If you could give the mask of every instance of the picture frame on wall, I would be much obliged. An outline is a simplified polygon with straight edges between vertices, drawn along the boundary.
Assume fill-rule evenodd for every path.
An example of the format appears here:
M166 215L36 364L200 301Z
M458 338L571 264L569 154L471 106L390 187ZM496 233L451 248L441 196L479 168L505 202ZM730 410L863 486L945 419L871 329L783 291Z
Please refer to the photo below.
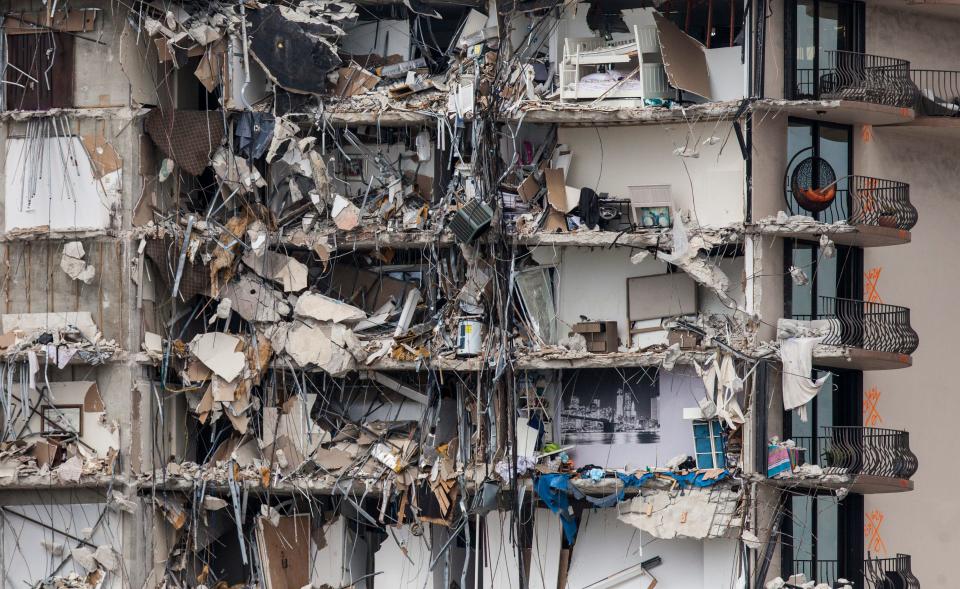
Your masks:
M78 436L82 436L82 426L83 406L79 404L75 405L44 405L40 407L41 417L41 427L44 434L57 434L61 435L75 432Z

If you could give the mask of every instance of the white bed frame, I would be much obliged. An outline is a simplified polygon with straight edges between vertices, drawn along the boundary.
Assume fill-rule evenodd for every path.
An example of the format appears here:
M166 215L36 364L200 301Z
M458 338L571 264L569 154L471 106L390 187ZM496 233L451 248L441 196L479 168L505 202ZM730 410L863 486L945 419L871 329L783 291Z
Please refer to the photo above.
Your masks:
M617 99L668 98L672 95L661 59L656 26L640 27L633 25L633 39L609 42L600 37L568 38L564 39L564 52L560 70L560 101L604 98ZM640 68L630 79L640 82L639 89L634 83L629 87L620 86L609 91L593 88L580 88L580 81L585 69L597 70L598 66L608 66L617 64L626 64L616 68L627 75ZM653 54L657 56L655 60L650 59Z

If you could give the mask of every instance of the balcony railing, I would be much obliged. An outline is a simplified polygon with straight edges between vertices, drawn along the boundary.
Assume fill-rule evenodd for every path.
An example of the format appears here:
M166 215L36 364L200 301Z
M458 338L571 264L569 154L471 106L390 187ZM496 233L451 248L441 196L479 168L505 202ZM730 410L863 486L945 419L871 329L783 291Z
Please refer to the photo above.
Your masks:
M825 328L826 334L822 343L826 345L847 346L873 351L906 354L912 354L919 345L919 337L911 327L910 310L904 307L852 299L821 296L819 300L819 308L816 316L804 315L793 315L794 320L822 320L826 322Z
M868 589L920 589L919 581L912 572L911 559L910 555L899 554L889 558L868 558L863 561L862 570L858 572L863 575L863 584L855 584L854 587L864 587ZM792 560L793 568L790 574L804 574L808 579L827 584L832 587L841 576L839 562L835 560L796 560ZM849 579L850 573L847 573L847 579L856 583L856 579Z
M914 227L918 220L918 212L910 200L910 185L902 182L865 176L851 176L841 180L838 185L850 188L839 188L832 204L826 209L817 213L811 213L801 207L793 196L788 183L786 193L788 206L792 214L809 216L828 224L844 221L852 225L865 225L895 228L908 231Z
M916 95L916 88L911 81L909 61L849 51L825 51L819 69L796 69L796 99L835 99L870 103L898 107L913 107Z
M909 74L917 90L916 102L914 107L917 113L925 116L956 117L960 116L960 71L936 70L918 70L912 69Z
M918 461L916 456L910 449L908 432L882 428L851 426L821 427L820 435L815 437L792 437L798 446L806 449L805 458L807 462L820 466L826 474L866 475L902 479L910 479L918 470Z

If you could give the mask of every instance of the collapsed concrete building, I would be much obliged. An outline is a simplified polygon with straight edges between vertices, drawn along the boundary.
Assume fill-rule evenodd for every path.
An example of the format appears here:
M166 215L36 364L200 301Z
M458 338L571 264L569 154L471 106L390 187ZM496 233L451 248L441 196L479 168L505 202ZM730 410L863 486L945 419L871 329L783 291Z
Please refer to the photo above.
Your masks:
M621 587L919 587L918 577L945 583L945 547L928 546L912 560L918 534L948 538L948 519L907 501L920 465L907 430L933 409L905 395L914 387L940 387L936 365L950 361L927 345L928 364L909 370L923 334L948 347L942 314L899 306L934 296L915 272L952 237L957 205L942 197L950 187L960 90L955 2L820 0L559 1L393 0L198 1L14 0L2 12L2 62L3 309L0 318L0 575L2 587L76 587L590 589ZM920 488L931 505L948 500L948 488ZM922 213L925 251L909 246ZM923 450L946 450L929 429Z

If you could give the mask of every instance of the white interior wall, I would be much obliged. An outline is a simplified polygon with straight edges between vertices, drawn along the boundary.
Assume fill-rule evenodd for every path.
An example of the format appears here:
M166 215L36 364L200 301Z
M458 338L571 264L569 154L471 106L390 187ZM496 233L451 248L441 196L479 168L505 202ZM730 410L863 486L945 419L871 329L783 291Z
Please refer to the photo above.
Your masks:
M65 576L73 572L84 576L87 571L68 557L72 549L83 545L51 530L8 513L3 513L0 518L0 587L21 587L38 586L40 582L55 571L63 560L67 562L56 574ZM109 545L119 555L122 550L121 519L118 513L110 510L105 503L51 503L45 504L11 505L3 506L7 510L21 514L76 537L87 538L86 529L92 529L92 533L87 540L94 550L101 545ZM107 574L102 589L121 588L124 584L119 572ZM59 556L45 548L46 543L54 547L61 546L64 553Z
M368 546L366 541L355 532L354 525L347 518L341 516L323 527L326 546L318 549L317 544L311 541L311 581L314 586L328 585L334 587L348 586L354 584L353 580L363 577L368 573L366 563ZM367 583L365 579L357 582L355 586L359 589L366 589Z
M724 539L706 540L680 539L660 540L619 521L615 508L585 510L571 559L567 589L583 589L612 574L656 556L662 557L662 564L650 570L650 575L656 579L656 587L692 589L728 589L732 586L731 577L737 541ZM608 586L608 589L643 589L649 587L653 580L648 576L639 576Z
M48 226L53 231L77 231L109 228L113 211L120 201L122 170L106 174L100 179L95 178L92 164L79 137L59 137L30 140L8 137L5 144L6 153L4 170L5 230Z
M362 21L352 26L347 29L348 34L340 39L339 44L342 51L347 53L363 55L373 53L386 57L392 55L399 55L405 60L410 59L410 50L411 40L409 22L405 20L377 20L373 21Z
M740 150L729 124L705 123L673 126L659 125L633 127L577 128L559 128L558 133L559 142L568 145L572 153L572 162L565 184L578 188L586 186L621 198L629 198L628 186L670 185L674 208L691 210L702 226L715 226L744 221L744 164ZM681 157L673 153L678 147L697 152L699 157Z
M564 338L583 315L593 320L615 320L618 324L618 334L622 345L628 345L627 299L627 278L658 275L666 272L667 264L649 257L638 265L630 262L631 250L624 248L611 249L570 247L566 248L556 248L541 246L534 249L534 258L541 264L556 264L558 276L557 284L558 334ZM716 261L731 281L728 293L742 308L745 300L743 281L744 258L723 258ZM729 314L733 312L723 305L712 291L704 287L698 287L698 308L701 313Z

